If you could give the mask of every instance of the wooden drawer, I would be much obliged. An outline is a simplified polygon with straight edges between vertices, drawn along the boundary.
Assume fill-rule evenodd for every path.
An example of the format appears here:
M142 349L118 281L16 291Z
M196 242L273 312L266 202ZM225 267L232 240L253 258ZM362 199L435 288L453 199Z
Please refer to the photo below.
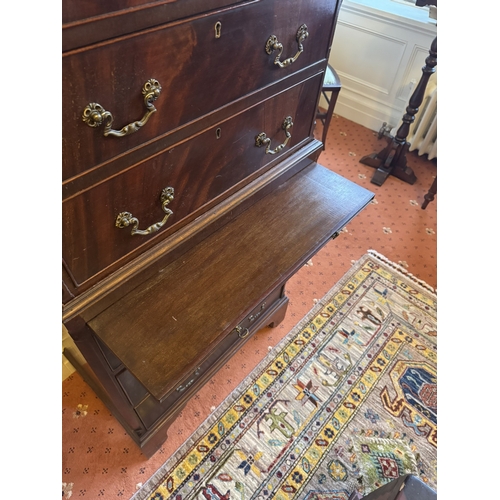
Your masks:
M63 202L63 258L66 269L77 286L99 274L108 274L154 244L172 233L261 174L272 165L273 160L279 160L311 135L311 127L316 107L316 98L323 74L319 74L261 103L176 146L125 171ZM173 188L173 198L164 209L173 211L161 229L148 235L131 234L132 225L122 228L116 227L117 215L127 211L139 220L138 228L143 231L166 217L159 195L164 188ZM293 125L287 130L291 135L285 147L275 154L266 154L266 145L256 147L256 137L264 132L270 140L271 151L286 142L286 133L282 126L286 117L292 117Z
M136 17L140 17L140 11L157 7L156 12L160 12L159 8L163 6L162 11L167 11L171 18L179 17L177 13L181 14L185 12L192 14L197 12L205 12L208 8L221 7L228 5L238 3L238 0L205 0L196 4L192 0L183 2L168 0L107 0L104 2L76 2L72 0L62 0L62 18L63 24L72 23L98 17L104 17L111 14L112 17L134 13ZM182 3L187 4L187 8L180 4ZM150 24L154 24L154 19L152 19ZM208 7L205 3L209 3Z
M182 20L72 51L63 54L63 178L68 179L141 145L164 136L173 130L327 57L337 1L319 0L314 2L298 0L291 5L287 0L260 0L228 7L208 15ZM151 79L157 80L162 87L158 99L151 102L157 111L150 115L146 123L134 133L120 137L104 136L105 126L109 119L104 117L102 126L92 128L82 121L83 110L91 103L96 103L113 116L111 130L119 130L144 118L146 110L142 88ZM298 54L297 30L304 23L307 27L308 36L303 42L303 51L293 63L283 68L273 63L279 51L268 54L265 49L267 40L274 34L283 45L282 61ZM220 38L216 37L216 23L220 23Z
M151 428L166 412L194 394L221 365L221 361L226 359L236 351L258 330L255 326L262 327L262 322L257 321L256 314L261 319L280 302L283 296L283 288L279 287L265 299L234 329L230 331L227 335L205 359L201 359L195 368L188 374L183 376L181 380L175 383L171 391L165 396L161 402L154 398L140 382L126 369L119 373L116 377L146 428ZM193 360L188 360L192 364Z
M76 2L72 0L62 0L63 35L62 40L63 51L69 50L155 26L240 3L239 0L119 0Z

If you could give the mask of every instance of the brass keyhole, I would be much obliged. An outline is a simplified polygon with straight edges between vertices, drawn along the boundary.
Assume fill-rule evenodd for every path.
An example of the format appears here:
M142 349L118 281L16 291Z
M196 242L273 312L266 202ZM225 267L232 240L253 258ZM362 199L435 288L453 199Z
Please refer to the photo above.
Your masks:
M220 139L221 135L221 128L217 128L216 131L216 138L219 139Z
M221 36L221 23L219 20L215 25L215 38L220 38Z

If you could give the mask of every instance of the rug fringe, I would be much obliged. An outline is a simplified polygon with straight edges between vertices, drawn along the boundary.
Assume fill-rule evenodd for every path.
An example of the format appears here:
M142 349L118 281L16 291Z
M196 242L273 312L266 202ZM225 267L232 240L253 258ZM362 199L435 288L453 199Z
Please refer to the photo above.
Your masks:
M402 266L392 261L377 251L372 249L368 249L366 254L378 259L382 262L388 265L398 272L411 280L435 295L436 295L438 291L424 281L418 278L411 273Z

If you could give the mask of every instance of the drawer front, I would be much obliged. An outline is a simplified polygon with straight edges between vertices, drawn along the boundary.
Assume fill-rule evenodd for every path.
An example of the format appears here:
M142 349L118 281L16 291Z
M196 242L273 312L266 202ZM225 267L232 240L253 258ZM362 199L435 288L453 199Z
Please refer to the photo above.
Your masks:
M62 19L63 23L70 23L84 19L111 13L140 6L146 4L151 3L151 0L108 0L105 2L76 2L72 0L62 0Z
M326 57L336 1L328 0L307 1L297 0L292 8L287 0L262 0L216 12L212 15L181 21L63 54L63 179L71 178L133 148L162 136L264 86L277 81ZM300 49L296 38L299 27L304 23L307 27L308 37L302 42L303 50L292 64L282 68L273 63L280 50L266 53L266 42L272 34L283 47L281 61L295 57ZM137 132L115 137L113 130L120 134L126 127ZM101 122L101 126L91 127L82 118L84 111L91 126ZM217 37L216 23L220 23L220 37ZM157 111L150 113L145 101ZM156 87L152 79L159 83L161 90Z
M207 130L201 134L85 191L63 202L63 257L65 266L76 286L106 270L102 277L169 235L270 168L270 162L279 159L310 136L322 74L319 74ZM155 232L145 235L131 233L133 225L120 228L116 226L117 217L126 211L138 220L137 229L145 231L158 222L162 226ZM173 188L173 197L164 205L159 197L165 188ZM263 133L270 140L268 153L265 139L260 147L256 146L256 137ZM286 117L291 117L293 125L285 124Z
M157 25L163 22L170 21L238 3L238 0L187 0L108 0L104 2L94 1L86 1L62 0L62 11L63 31L73 28L81 23L87 26L87 38L93 41L110 38L110 31L120 34L138 30L144 27ZM109 28L107 32L99 34L95 32L103 26ZM122 22L111 21L117 18ZM94 21L88 26L88 20Z
M252 325L257 325L255 320L249 327L249 331L244 326L252 315L259 313L262 318L279 301L283 294L282 286L275 290L244 320L223 339L212 354L171 391L161 403L152 396L136 378L129 374L120 376L120 382L131 401L141 400L135 409L147 429L152 427L170 408L186 396L191 397L204 384L224 355L233 352L241 347L256 330L252 330ZM147 394L149 395L142 399Z

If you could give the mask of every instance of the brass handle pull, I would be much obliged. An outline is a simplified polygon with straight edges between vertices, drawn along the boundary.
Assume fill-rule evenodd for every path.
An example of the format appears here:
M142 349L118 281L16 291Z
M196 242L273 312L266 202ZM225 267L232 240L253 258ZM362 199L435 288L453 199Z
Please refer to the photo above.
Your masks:
M240 326L238 326L234 329L238 332L238 336L243 339L244 338L246 338L249 334L249 329L247 328L244 329Z
M285 132L286 138L284 142L276 147L274 150L270 149L271 139L268 138L264 132L263 132L256 136L255 144L257 147L261 147L266 144L265 154L275 154L281 151L287 144L291 136L289 129L293 126L293 122L291 116L287 116L283 122L282 127Z
M144 96L144 101L147 111L141 120L135 121L125 126L120 130L112 130L113 117L111 113L107 111L98 103L89 103L85 108L83 112L82 119L87 125L94 128L98 127L105 121L104 136L109 136L122 137L133 133L139 130L147 122L151 115L157 111L152 103L159 97L162 88L158 81L154 79L150 79L144 85L141 92Z
M122 212L116 217L115 226L119 228L125 228L132 225L131 235L148 235L158 231L166 222L173 213L170 209L166 208L169 203L174 199L174 188L170 187L166 187L162 192L160 196L160 200L162 204L162 209L166 214L162 220L150 226L144 230L138 230L139 221L129 212Z
M297 60L297 59L303 51L304 49L302 42L309 36L307 25L303 24L299 28L296 34L296 38L298 45L298 50L294 57L285 59L282 63L280 60L283 50L283 44L279 42L275 35L271 35L268 39L266 43L265 49L267 54L271 55L274 50L279 50L279 54L275 57L274 64L279 66L281 68L287 67Z
M197 376L199 375L201 367L198 367L194 374L193 373L193 378L183 385L179 386L176 390L178 392L182 392L193 384Z

